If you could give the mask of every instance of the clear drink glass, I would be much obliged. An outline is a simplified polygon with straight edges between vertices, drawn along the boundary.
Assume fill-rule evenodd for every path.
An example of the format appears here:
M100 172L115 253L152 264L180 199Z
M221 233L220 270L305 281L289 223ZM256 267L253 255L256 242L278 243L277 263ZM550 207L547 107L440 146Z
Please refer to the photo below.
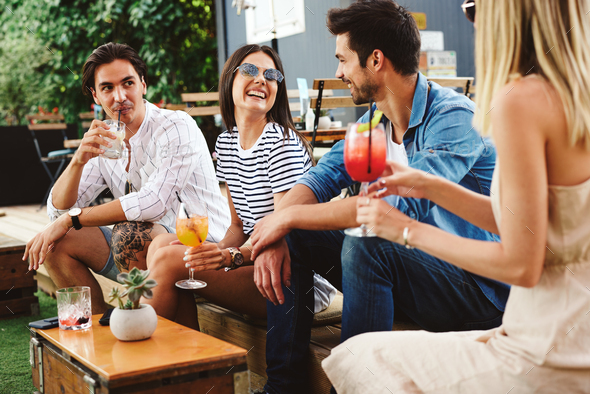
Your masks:
M381 123L377 123L370 132L367 125L358 123L349 123L347 129L345 140L344 155L344 161L346 170L353 180L361 182L361 190L358 196L366 196L368 193L368 184L378 179L384 171L386 162L386 143L384 127ZM365 225L360 225L362 227L346 229L345 234L359 237L376 236L372 233L369 233ZM358 129L362 124L367 130Z
M100 147L106 151L99 156L110 159L120 159L123 155L124 148L125 128L126 126L123 122L111 119L108 119L104 121L109 127L109 131L115 134L116 138L113 140L109 139L112 145L111 147L102 146Z
M58 312L59 328L63 330L81 330L89 328L92 326L91 291L90 287L84 286L77 286L75 287L63 288L56 291L57 304Z
M206 209L202 204L196 201L181 202L177 216L176 227L176 233L180 242L186 246L193 247L199 247L205 240L208 233L208 217ZM183 289L199 289L207 286L206 282L194 279L194 271L189 268L189 279L183 280L176 282L176 286Z

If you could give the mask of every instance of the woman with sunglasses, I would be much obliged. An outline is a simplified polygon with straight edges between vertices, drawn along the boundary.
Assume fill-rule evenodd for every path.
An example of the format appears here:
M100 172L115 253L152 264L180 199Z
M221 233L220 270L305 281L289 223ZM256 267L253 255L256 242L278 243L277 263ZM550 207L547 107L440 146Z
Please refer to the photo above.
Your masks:
M146 302L151 304L159 315L198 330L196 307L192 292L175 288L175 282L186 277L187 268L195 269L195 279L206 281L207 287L193 291L214 304L260 319L266 318L266 301L255 285L253 263L250 258L250 248L245 244L258 220L271 213L282 197L312 165L310 144L295 129L290 111L280 58L269 46L247 45L236 50L224 65L220 80L220 107L223 120L228 129L217 138L217 180L225 182L232 220L224 238L216 243L205 243L195 248L183 247L173 233L154 239L148 251L147 264L153 278L160 284L153 289L154 297ZM324 279L316 276L316 313L328 306L337 291Z
M389 174L372 186L375 198L358 199L357 221L370 227L379 236L412 248L418 248L473 273L512 284L501 327L487 331L434 333L424 331L363 334L350 339L335 349L322 365L339 393L390 392L471 393L590 393L590 202L590 21L587 15L590 2L581 0L476 0L478 24L476 31L477 109L473 124L484 134L492 134L497 148L497 160L489 198L478 195L438 177L389 162ZM501 235L501 243L484 242L461 238L408 218L378 198L389 194L428 199L484 229Z

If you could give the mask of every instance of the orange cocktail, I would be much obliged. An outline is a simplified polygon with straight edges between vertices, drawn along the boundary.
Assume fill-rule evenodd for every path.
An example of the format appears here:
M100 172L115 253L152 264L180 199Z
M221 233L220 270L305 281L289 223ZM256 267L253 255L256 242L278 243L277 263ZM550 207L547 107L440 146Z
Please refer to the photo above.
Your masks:
M195 215L188 218L177 218L176 225L176 231L179 241L186 246L197 247L201 245L206 239L208 232L208 217L199 216Z

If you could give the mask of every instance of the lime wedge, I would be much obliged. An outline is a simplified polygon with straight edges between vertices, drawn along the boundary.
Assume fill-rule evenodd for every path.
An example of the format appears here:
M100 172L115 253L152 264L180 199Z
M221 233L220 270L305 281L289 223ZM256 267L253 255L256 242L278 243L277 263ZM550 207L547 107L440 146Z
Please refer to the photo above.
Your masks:
M383 112L377 109L374 113L372 122L371 123L374 127L379 123L383 114ZM358 133L362 133L369 130L369 123L362 123L358 126L357 131Z

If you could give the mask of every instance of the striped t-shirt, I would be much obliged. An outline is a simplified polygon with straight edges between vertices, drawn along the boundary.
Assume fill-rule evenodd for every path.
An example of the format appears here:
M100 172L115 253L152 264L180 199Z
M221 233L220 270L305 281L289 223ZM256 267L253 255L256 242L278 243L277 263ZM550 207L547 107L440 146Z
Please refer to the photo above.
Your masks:
M239 134L236 127L232 132L226 131L219 136L216 143L217 161L217 180L227 183L237 215L242 220L244 233L248 235L252 233L254 225L261 219L274 211L273 194L290 190L301 176L308 171L312 164L308 153L300 140L293 131L289 129L289 139L283 140L283 128L275 123L267 123L260 137L250 149L246 150L241 148Z

